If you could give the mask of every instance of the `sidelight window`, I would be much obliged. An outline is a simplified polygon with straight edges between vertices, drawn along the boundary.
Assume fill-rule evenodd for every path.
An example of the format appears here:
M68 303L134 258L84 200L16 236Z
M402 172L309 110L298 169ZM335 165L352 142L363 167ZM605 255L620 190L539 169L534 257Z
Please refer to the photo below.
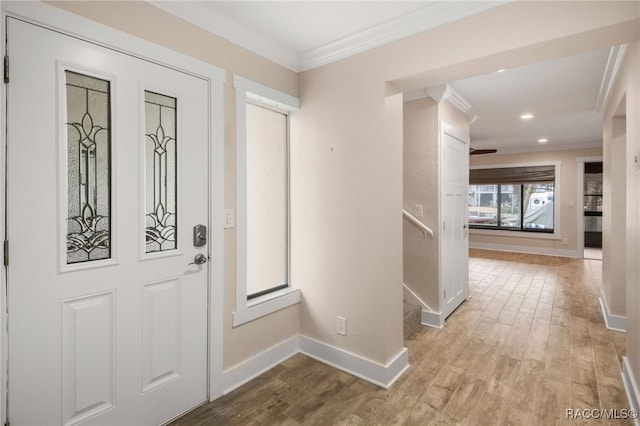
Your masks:
M294 304L300 302L300 292L291 288L289 271L290 259L289 170L289 123L290 113L297 109L298 100L294 97L240 77L236 75L234 82L236 93L237 223L236 303L233 320L235 326Z

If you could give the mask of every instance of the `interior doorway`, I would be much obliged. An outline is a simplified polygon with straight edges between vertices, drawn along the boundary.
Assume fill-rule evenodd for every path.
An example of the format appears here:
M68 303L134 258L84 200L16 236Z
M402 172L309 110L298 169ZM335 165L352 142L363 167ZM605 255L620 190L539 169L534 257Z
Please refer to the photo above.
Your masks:
M582 200L583 204L584 242L583 258L590 259L602 260L602 226L603 204L603 161L597 161L595 162L585 162L583 169L583 195Z

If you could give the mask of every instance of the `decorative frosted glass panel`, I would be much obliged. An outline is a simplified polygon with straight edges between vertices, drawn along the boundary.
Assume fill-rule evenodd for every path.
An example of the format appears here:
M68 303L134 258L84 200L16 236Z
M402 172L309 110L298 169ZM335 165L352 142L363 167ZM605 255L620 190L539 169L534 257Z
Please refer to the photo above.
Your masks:
M106 259L111 258L111 222L110 218L111 202L111 168L110 83L111 82L65 70L66 80L67 118L68 223L67 236L67 264Z
M176 221L177 191L177 161L176 140L177 102L176 98L145 91L145 203L146 222L145 231L146 253L159 252L176 249L177 233Z

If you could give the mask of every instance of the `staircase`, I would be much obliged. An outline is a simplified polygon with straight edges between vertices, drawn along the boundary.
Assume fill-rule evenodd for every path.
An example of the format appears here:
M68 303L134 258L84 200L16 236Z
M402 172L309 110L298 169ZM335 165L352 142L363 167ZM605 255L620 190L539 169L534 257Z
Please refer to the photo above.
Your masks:
M404 340L408 339L411 335L418 331L422 329L421 320L421 315L422 307L418 304L403 300L403 305L404 319L403 323L404 329Z

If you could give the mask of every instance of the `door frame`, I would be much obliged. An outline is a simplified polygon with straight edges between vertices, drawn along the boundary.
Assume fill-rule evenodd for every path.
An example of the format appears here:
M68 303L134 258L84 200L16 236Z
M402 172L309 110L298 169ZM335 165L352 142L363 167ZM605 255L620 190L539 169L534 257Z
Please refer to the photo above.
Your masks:
M580 157L576 158L577 191L575 207L576 207L576 227L577 231L576 240L576 257L582 259L584 258L584 211L583 207L584 189L584 167L585 163L598 162L603 162L603 156L595 157Z
M175 51L41 2L3 2L0 29L2 36L2 56L6 55L6 17L12 17L87 41L100 46L204 79L208 82L209 90L208 96L209 112L208 141L209 147L208 172L209 204L208 208L209 244L209 255L212 260L209 264L208 289L208 373L208 397L210 401L222 395L223 357L223 344L224 230L224 89L226 73L223 69ZM6 269L0 276L0 328L0 420L3 424L6 420L8 350L6 280ZM6 112L0 117L0 193L4 194L0 199L0 242L6 239L6 153L7 145L6 136L7 116ZM1 103L6 106L7 96L7 84L1 84Z

